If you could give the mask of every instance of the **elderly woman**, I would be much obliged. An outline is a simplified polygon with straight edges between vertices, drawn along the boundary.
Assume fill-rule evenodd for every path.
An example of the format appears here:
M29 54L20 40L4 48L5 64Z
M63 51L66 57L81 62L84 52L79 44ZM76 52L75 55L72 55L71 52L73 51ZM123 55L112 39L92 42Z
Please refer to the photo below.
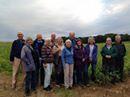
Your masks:
M42 48L41 53L43 65L45 73L44 84L44 90L49 91L51 90L50 81L51 81L51 77L53 65L53 59L54 61L53 54L53 49L51 47L50 42L51 42L48 38L45 42L45 44Z
M88 43L85 48L85 60L86 58L85 63L85 80L86 82L84 83L89 84L89 79L88 72L90 64L92 69L90 70L92 70L91 79L93 81L95 81L96 77L95 78L95 73L97 61L97 57L98 47L95 43L95 41L93 37L89 37L88 42Z
M62 58L62 62L64 70L64 81L65 87L66 89L70 88L71 89L73 85L73 70L74 64L73 53L73 49L71 43L71 39L70 41L69 39L65 41L65 46L62 52L61 56Z
M74 59L75 65L74 63L75 66L74 67L76 71L77 84L81 86L83 85L83 78L84 64L85 56L84 47L81 40L79 39L78 38L75 46L74 49Z
M30 90L34 91L36 87L36 83L35 78L36 78L35 74L36 66L35 68L34 56L33 58L34 55L33 54L34 50L32 46L33 42L32 38L28 37L26 40L26 45L22 48L21 57L21 58L24 63L25 71L26 71L25 86L25 93L27 96L30 95Z
M115 46L112 46L112 42L111 38L107 38L106 40L106 44L102 49L101 53L102 57L102 64L103 70L106 76L106 73L108 75L110 79L112 84L115 84L115 68L116 64L115 66L116 62L115 64L115 59L117 56L117 48L116 50Z
M116 64L116 71L118 71L119 78L119 82L120 80L122 83L123 79L123 74L124 62L124 58L126 54L126 49L124 44L123 43L120 35L116 35L115 38L115 43L113 45L116 47L117 51Z
M56 83L58 87L62 85L64 80L63 77L64 76L63 73L63 66L61 58L61 54L64 47L63 40L61 37L58 37L57 40L57 45L56 43L57 50L56 50L58 55L57 58L57 63L55 65L56 79Z

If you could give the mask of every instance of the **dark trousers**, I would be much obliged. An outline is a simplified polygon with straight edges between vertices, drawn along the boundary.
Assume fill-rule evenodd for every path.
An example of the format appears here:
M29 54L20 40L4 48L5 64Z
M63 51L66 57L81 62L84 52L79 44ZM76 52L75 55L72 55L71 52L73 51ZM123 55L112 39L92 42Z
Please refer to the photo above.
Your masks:
M43 66L41 66L40 69L40 82L43 87L44 84L44 79L45 75Z
M39 79L40 73L40 64L36 64L36 87L39 83Z
M115 64L116 64L114 59L109 59L103 58L103 71L104 75L109 77L109 78L112 83L115 83L116 79L116 76L117 72L116 74L116 68L115 70L116 66Z
M64 75L63 71L59 72L56 72L56 84L59 85L64 84Z
M96 64L91 63L89 64L85 64L84 69L84 83L87 84L89 83L89 66L91 65L92 74L91 75L91 80L94 81L95 81L96 77L95 78L96 65Z
M124 59L122 57L121 59L117 59L116 62L116 66L115 70L117 71L119 78L119 80L123 80L123 76L124 72L123 69L124 71Z
M36 75L35 71L28 71L30 72L26 72L25 85L25 93L29 93L31 88L32 91L33 90L37 89L36 88Z
M76 72L77 84L83 84L83 69L79 68L76 68Z

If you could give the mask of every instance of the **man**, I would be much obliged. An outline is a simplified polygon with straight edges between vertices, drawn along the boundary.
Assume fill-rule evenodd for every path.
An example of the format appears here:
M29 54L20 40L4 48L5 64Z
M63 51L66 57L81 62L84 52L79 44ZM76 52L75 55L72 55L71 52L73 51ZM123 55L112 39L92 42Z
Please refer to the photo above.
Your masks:
M126 49L124 44L123 43L120 35L116 35L115 38L115 43L113 45L116 47L117 51L116 64L116 70L118 73L119 77L119 81L121 81L122 83L123 79L123 75L124 63L124 58L126 54Z
M74 32L71 32L69 33L69 38L71 41L72 46L74 48L76 44L77 39L76 39L75 34ZM76 77L76 68L74 68L73 80L74 84L77 84L77 77ZM76 66L73 66L76 67ZM75 64L74 65L75 65Z
M17 79L18 71L21 63L22 67L23 78L23 82L25 78L25 73L23 63L21 60L21 52L23 45L24 47L25 41L23 38L24 36L22 32L18 32L17 36L18 38L19 39L15 40L14 41L11 48L10 57L10 61L12 65L13 69L12 82L12 88L15 89L16 87Z
M69 35L69 39L71 40L73 48L76 44L76 40L75 33L74 32L70 32Z
M38 86L39 80L39 72L40 74L40 82L42 86L44 83L44 69L41 63L41 51L42 47L44 44L44 39L42 38L42 34L37 34L36 39L33 44L33 47L36 52L38 56L38 60L36 62L36 83Z

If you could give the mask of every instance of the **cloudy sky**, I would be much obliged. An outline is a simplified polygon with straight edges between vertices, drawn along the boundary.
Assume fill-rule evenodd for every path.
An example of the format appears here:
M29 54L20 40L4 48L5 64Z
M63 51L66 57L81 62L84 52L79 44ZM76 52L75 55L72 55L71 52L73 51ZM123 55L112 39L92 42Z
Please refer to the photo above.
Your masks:
M113 32L114 33L129 33L130 35L130 1L128 0L0 0L0 40L6 41L9 40L14 40L16 37L17 32L20 31L24 32L25 36L30 36L34 37L38 33L42 33L44 38L49 37L51 32L56 32L57 35L67 36L70 31L72 31L76 32L76 36L86 36L102 34Z

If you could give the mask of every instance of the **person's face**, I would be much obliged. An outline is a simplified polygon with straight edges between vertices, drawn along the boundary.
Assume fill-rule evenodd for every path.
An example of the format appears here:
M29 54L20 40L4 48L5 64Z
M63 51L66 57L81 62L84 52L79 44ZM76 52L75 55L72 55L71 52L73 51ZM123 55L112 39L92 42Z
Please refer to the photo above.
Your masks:
M17 35L18 37L18 39L23 39L23 36L25 36L21 33Z
M90 39L89 43L90 41L90 44L94 44L94 40Z
M51 37L52 40L55 40L56 36L55 34L52 34Z
M42 40L42 35L37 35L37 39L40 40Z
M28 40L27 44L28 43L30 45L34 44L33 43L33 40Z
M66 43L66 47L70 48L71 46L71 42L69 41L67 42Z
M63 39L59 39L57 40L58 44L62 44L63 41L61 40Z
M79 41L76 43L80 46L83 44L81 43L83 42Z
M121 37L117 37L116 39L115 37L115 41L118 43L122 42L121 41Z
M107 45L111 45L112 44L112 40L111 39L107 39L106 42Z
M45 43L48 47L50 44L50 40L46 40L46 43Z
M75 37L75 33L73 32L72 31L69 35L69 37L73 39Z

